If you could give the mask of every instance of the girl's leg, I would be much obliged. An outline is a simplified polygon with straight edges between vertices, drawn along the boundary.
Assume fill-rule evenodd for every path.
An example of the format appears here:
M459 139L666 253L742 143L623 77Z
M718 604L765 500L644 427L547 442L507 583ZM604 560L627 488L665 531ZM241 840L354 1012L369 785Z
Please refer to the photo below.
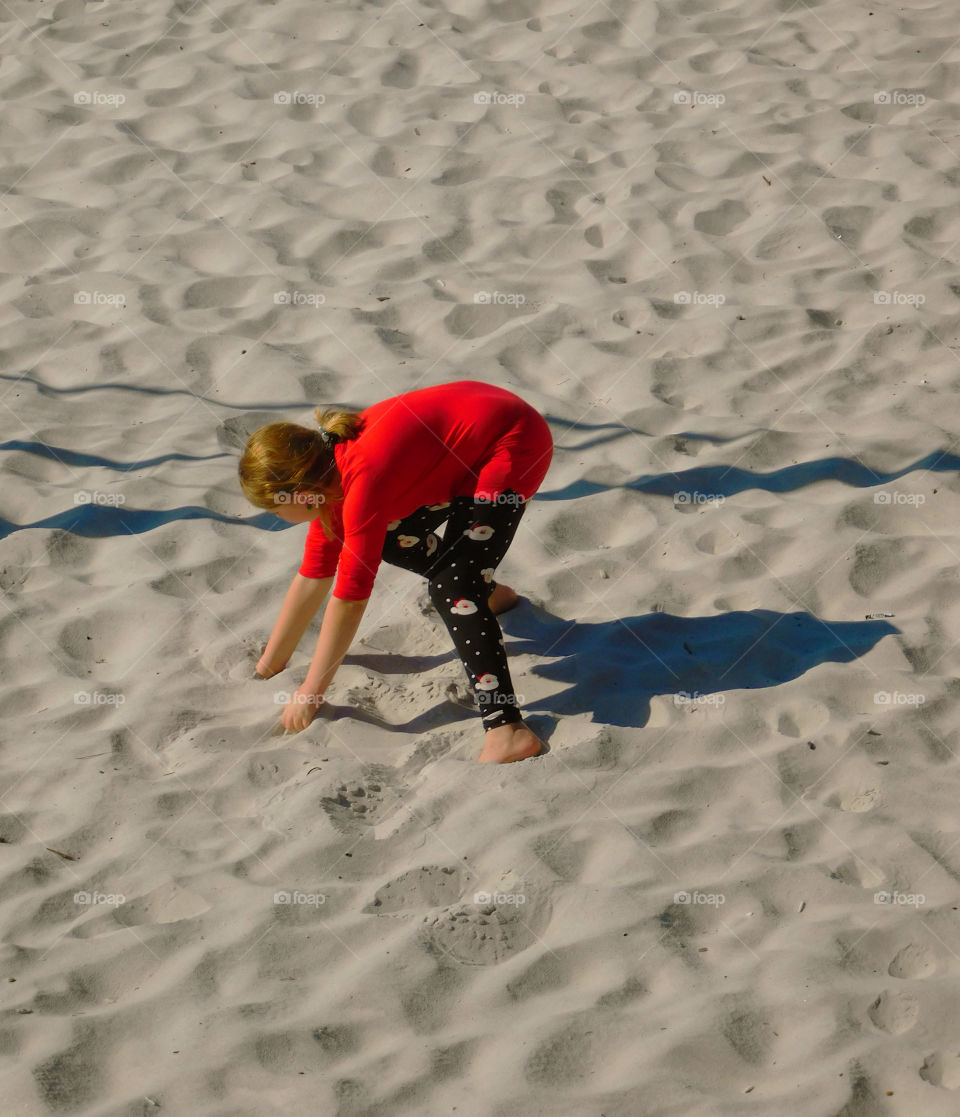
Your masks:
M501 631L488 606L489 596L498 585L492 577L514 534L525 505L517 495L508 493L495 502L460 496L442 505L423 507L389 526L383 550L384 560L427 577L431 599L446 623L471 683L482 682L482 687L473 686L488 730L480 761L509 762L538 754L543 744L522 722L512 689ZM474 650L486 647L485 663L477 663L471 658ZM448 521L441 540L433 530L444 520ZM462 602L466 594L466 600L478 607L475 615ZM458 613L447 612L457 600ZM442 591L448 581L451 593ZM475 528L490 528L491 534ZM502 700L508 694L513 702ZM498 687L490 687L496 678Z
M514 536L526 506L519 494L507 492L492 501L467 498L456 502L445 529L443 544L429 570L428 593L449 631L475 693L485 730L523 721L509 672L501 628L488 605L495 569L502 560Z
M388 530L382 551L383 560L428 578L432 569L441 561L446 538L449 532L445 530L443 536L437 535L436 528L458 508L466 514L466 510L473 507L473 497L458 497L438 505L423 506L404 518L393 522ZM498 584L491 575L487 585L487 598L497 589ZM509 589L505 587L508 602L500 610L510 607Z
M439 505L423 506L404 518L389 524L382 552L383 560L427 577L441 544L441 539L433 530L450 515L453 505L450 501Z

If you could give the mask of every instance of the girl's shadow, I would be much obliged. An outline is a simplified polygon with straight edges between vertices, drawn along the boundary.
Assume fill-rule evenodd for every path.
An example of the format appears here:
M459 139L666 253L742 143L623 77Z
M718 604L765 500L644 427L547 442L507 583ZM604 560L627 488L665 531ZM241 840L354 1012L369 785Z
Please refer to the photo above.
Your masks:
M499 618L504 632L515 638L507 649L553 661L531 667L531 674L568 684L566 688L543 699L523 702L524 709L554 715L592 713L593 721L618 726L642 727L649 720L651 696L661 694L694 698L727 690L769 687L794 679L823 662L849 662L868 652L883 636L900 632L886 621L826 622L806 612L784 613L761 609L696 618L679 617L660 612L593 623L564 620L525 600L522 604Z
M499 616L510 654L525 653L549 661L531 667L531 674L568 685L545 698L520 702L525 712L547 716L527 720L542 738L549 734L551 716L590 713L594 722L623 727L643 727L649 719L651 696L660 694L692 699L722 691L770 687L794 679L823 662L849 662L870 651L881 638L900 631L886 621L826 622L806 612L784 613L760 609L689 619L661 612L597 622L567 621L522 598L519 606ZM457 659L452 652L434 656L408 656L385 653L349 655L344 659L387 674L423 671ZM392 728L402 731L426 732L443 724L477 718L475 713L446 704ZM331 717L349 716L381 726L383 722L360 711L332 706L326 713Z

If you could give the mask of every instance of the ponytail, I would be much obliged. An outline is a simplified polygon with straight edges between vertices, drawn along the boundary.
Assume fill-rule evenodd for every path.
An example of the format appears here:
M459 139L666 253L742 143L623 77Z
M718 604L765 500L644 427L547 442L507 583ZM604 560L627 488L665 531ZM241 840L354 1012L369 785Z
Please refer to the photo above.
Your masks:
M358 413L342 409L316 407L314 414L318 425L337 437L340 442L356 438L362 425L362 419Z

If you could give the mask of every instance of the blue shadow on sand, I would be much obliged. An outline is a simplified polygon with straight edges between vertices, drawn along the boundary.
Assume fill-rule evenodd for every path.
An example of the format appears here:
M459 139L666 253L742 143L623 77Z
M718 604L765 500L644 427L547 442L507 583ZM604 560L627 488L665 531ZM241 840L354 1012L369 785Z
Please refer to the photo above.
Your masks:
M560 489L538 493L535 499L549 501L570 500L618 488L639 492L672 497L676 492L699 493L728 496L752 489L774 492L788 492L819 481L836 481L855 487L865 488L890 483L916 470L936 472L955 472L960 469L960 456L942 451L935 451L897 471L879 472L851 459L836 456L797 464L767 473L757 473L731 466L716 465L691 468L680 472L643 476L615 485L579 480Z
M131 472L138 469L151 467L171 461L204 461L230 456L224 452L206 455L191 455L180 453L169 453L151 458L124 462L94 454L71 450L36 441L12 440L0 443L0 451L17 451L29 453L70 466L85 467L94 466L108 468L118 472Z
M272 513L265 511L253 517L245 518L229 516L198 506L185 506L164 510L131 509L124 506L119 508L95 503L87 503L74 506L67 510L31 523L17 524L0 517L0 540L18 531L29 529L60 529L82 537L97 538L141 534L170 522L198 519L204 519L250 526L267 531L278 531L294 526L279 519Z
M208 397L186 388L162 388L111 381L101 381L66 387L51 385L29 373L13 374L0 374L0 380L22 385L27 384L37 389L38 394L54 398L63 396L114 391L121 391L145 395L163 397L182 396L218 407L223 407L238 411L257 410L302 410L312 405L302 399L282 402L233 404L222 399Z
M687 618L660 612L600 622L567 621L521 598L520 606L498 617L504 633L512 638L507 645L514 685L523 693L513 656L524 653L549 661L530 668L532 675L568 685L545 698L521 703L524 715L542 738L549 741L552 721L560 716L590 713L594 723L623 727L644 728L650 717L650 699L655 695L699 697L731 690L768 688L787 682L826 662L848 663L870 651L884 637L901 631L885 620L827 622L805 612L783 613L767 610L736 611L709 617ZM477 713L448 704L434 707L402 724L389 724L359 708L331 704L323 716L356 720L400 732L428 732L450 723L476 720ZM454 673L463 674L454 651L431 656L366 651L349 653L343 661L385 674L410 674L449 664Z
M649 719L651 697L658 695L702 696L729 690L768 688L797 678L823 662L849 662L867 653L885 636L901 631L883 620L826 622L806 612L782 613L764 609L731 612L708 617L687 618L660 612L599 622L568 621L526 602L499 617L504 632L515 638L507 644L509 655L528 654L555 661L532 666L531 674L568 685L545 699L524 703L523 711L557 715L591 713L595 722L624 727L643 727ZM516 676L513 685L523 688Z
M679 492L730 496L751 489L785 493L818 481L832 480L862 488L887 484L915 470L943 472L960 470L960 456L937 450L896 472L880 473L847 458L836 457L802 463L765 474L719 465L643 477L616 486L581 480L560 489L536 493L534 501L572 500L617 488L670 497ZM138 534L173 521L192 519L208 519L245 525L259 530L282 531L294 526L266 512L250 517L230 517L195 505L159 511L100 505L80 505L42 520L19 525L0 517L0 539L25 528L60 528L88 538ZM177 454L140 462L120 463L64 450L40 450L40 444L4 443L0 449L20 449L51 456L73 465L100 465L125 472L171 459L206 460ZM209 458L230 456L216 453Z

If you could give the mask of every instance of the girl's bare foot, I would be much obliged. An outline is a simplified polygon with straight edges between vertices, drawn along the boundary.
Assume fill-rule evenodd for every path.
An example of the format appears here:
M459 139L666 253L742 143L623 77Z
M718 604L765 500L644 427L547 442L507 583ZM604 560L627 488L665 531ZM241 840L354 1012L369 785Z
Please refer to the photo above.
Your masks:
M522 722L509 723L487 731L484 747L477 762L507 763L521 760L539 754L544 743Z
M255 667L255 677L261 679L268 679L281 672L286 667L286 663L276 668L264 666L262 658Z
M515 591L510 587L502 583L498 583L488 598L488 604L492 612L496 614L504 612L510 609L516 605L519 599Z

